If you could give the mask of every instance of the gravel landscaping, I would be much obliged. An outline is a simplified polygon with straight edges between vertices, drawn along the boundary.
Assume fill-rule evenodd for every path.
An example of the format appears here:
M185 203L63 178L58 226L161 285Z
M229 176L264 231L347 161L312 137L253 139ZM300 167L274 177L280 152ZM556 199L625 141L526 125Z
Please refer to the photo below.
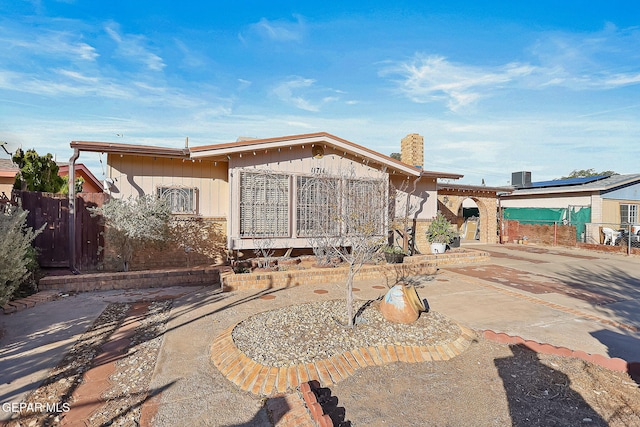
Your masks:
M234 329L232 336L237 347L250 358L263 365L280 367L317 361L361 347L396 345L436 345L453 341L460 335L461 331L455 322L436 312L423 312L416 323L406 325L389 322L382 315L378 309L379 301L358 302L354 304L354 313L358 313L356 317L356 326L352 328L346 327L346 304L344 300L327 301L295 305L254 315L243 321Z

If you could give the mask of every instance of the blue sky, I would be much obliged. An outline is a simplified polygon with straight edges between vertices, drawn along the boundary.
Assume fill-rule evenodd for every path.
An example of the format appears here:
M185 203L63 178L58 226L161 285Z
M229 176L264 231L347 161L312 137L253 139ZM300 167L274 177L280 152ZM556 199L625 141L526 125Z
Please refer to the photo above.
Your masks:
M54 154L59 161L69 161L72 139L182 147L187 136L191 146L230 142L240 136L269 137L324 131L387 154L399 151L400 139L410 132L425 136L425 169L464 174L463 184L507 185L513 171L530 170L534 181L554 179L578 169L614 170L619 173L640 173L640 1L536 2L427 1L307 2L188 1L0 0L0 141L7 141L10 151L20 146ZM101 179L99 156L83 153L80 158Z

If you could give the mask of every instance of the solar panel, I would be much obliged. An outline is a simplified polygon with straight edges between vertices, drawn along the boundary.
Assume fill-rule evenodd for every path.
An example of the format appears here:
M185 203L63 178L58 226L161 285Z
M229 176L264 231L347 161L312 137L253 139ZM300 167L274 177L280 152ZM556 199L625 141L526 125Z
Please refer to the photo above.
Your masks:
M604 179L610 177L607 175L599 175L601 176L582 177L557 180L546 181L536 182L532 182L530 188L554 187L561 186L567 186L584 184Z

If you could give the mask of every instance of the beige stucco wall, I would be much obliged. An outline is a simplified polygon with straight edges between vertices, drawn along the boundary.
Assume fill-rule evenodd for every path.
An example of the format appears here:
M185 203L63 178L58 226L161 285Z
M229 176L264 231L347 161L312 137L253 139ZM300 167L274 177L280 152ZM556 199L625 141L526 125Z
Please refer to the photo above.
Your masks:
M0 177L0 196L3 192L6 194L7 198L11 198L11 193L15 179L16 178L10 178Z
M411 219L430 220L437 214L437 201L436 178L420 177L422 178L400 176L393 174L389 177L391 189L397 189L396 204L396 218L402 218L406 217L407 197L409 193L409 213L408 217Z
M620 204L640 204L639 202L624 200L606 199L602 199L602 214L601 223L614 225L616 226L612 228L620 228L621 221L620 212ZM640 218L636 218L635 223L640 223ZM596 222L594 219L592 222Z
M189 160L127 155L123 156L109 154L108 159L108 176L115 181L110 193L113 197L126 198L131 196L135 197L145 194L154 194L159 186L174 186L194 187L198 189L198 214L206 217L227 218L228 214L229 188L227 178L227 163L204 160Z
M569 206L587 206L591 205L592 199L590 194L580 193L581 194L569 195L547 195L515 196L503 196L501 200L501 206L507 208L566 208Z

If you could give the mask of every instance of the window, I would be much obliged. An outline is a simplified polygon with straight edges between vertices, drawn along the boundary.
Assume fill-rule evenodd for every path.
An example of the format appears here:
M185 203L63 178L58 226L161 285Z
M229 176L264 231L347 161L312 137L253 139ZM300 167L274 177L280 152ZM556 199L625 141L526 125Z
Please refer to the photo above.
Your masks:
M240 172L240 235L244 237L289 237L289 176L267 173Z
M340 200L339 195L340 181L335 178L298 176L297 179L297 215L296 228L298 236L311 237L321 235L339 236L339 224L338 217L340 210Z
M197 204L196 202L197 188L179 187L158 187L157 192L158 197L166 200L170 207L171 213L176 214L197 214Z
M347 204L345 214L348 219L346 223L349 228L346 234L364 234L371 235L384 234L384 227L385 223L384 219L386 210L386 198L384 182L377 180L361 180L351 179L346 181L347 188L346 193Z
M620 204L620 209L621 223L622 225L633 224L638 224L638 204Z

